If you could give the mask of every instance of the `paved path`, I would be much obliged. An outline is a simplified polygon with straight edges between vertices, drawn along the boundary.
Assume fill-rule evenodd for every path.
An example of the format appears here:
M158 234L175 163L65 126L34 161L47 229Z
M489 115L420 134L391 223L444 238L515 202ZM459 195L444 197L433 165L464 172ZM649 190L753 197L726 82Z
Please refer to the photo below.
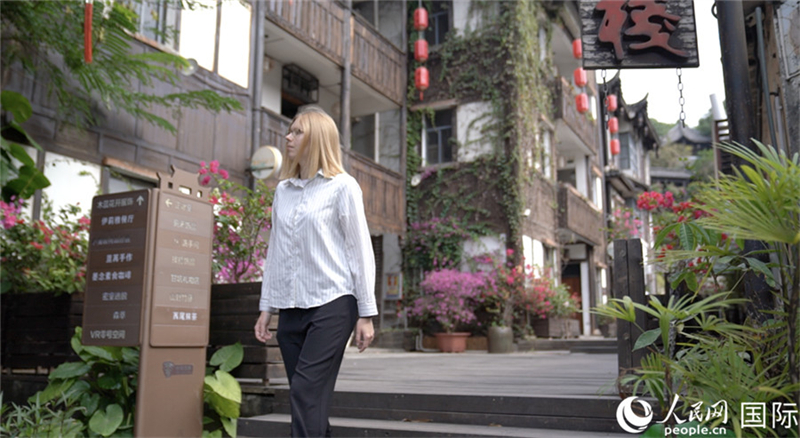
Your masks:
M616 395L614 380L617 375L617 356L613 354L598 354L570 353L566 351L549 351L503 354L490 354L483 352L469 352L458 354L411 352L380 349L369 349L360 355L355 348L348 348L340 372L336 386L337 391L351 391L389 393L464 395L596 397L600 395ZM285 379L273 379L271 385L285 383Z

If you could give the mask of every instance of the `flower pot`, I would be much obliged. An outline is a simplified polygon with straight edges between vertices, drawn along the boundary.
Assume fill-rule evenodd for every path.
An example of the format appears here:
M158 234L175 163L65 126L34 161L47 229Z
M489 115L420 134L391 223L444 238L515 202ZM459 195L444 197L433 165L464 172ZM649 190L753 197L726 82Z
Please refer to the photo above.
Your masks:
M600 325L599 327L602 334L605 338L613 338L617 336L617 322L612 322L614 323L609 323Z
M435 335L438 347L440 351L445 352L460 353L466 351L466 340L471 334L467 332L454 332L452 333L436 333Z
M493 326L488 328L488 353L510 353L514 351L513 335L513 331L511 327L501 326Z

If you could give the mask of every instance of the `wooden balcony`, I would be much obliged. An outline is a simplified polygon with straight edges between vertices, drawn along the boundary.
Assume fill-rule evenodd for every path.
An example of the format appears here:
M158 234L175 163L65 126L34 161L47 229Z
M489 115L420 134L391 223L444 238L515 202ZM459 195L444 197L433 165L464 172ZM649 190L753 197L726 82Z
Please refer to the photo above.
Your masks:
M403 235L405 231L405 182L402 175L386 168L355 152L343 149L343 162L346 171L358 181L363 193L366 214L371 234L393 233ZM285 135L288 130L290 120L266 109L261 108L261 145L270 145L276 147L285 155ZM272 185L276 182L271 179Z
M401 174L392 171L357 153L350 150L343 150L343 158L346 170L351 175L358 181L363 193L366 214L371 234L393 233L401 235L405 235L405 182Z
M571 84L564 77L560 77L555 80L553 89L554 93L555 121L562 120L592 154L597 154L597 141L596 122L589 120L586 115L578 112L575 103L575 97Z
M559 187L558 196L559 213L558 222L559 234L569 236L569 240L576 241L582 241L594 245L600 245L603 240L603 232L604 222L602 213L593 207L590 202L580 195L578 191L570 185L561 183Z
M266 4L266 18L322 54L337 65L342 67L345 57L343 36L344 20L350 19L351 43L350 59L353 75L401 107L406 85L406 60L405 55L364 20L353 13L349 14L338 2L321 0L269 0Z

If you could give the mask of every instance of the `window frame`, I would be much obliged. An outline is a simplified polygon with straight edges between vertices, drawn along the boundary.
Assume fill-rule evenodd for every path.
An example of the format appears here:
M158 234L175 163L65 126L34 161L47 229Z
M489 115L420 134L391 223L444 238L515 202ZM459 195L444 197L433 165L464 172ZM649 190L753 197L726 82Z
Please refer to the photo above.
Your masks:
M455 138L456 136L455 128L457 127L456 118L457 109L453 107L434 110L433 122L430 121L428 117L423 117L422 136L422 156L426 165L440 165L457 162L457 150ZM429 157L430 143L428 137L432 130L438 134L437 151L437 161L432 163ZM450 112L450 125L432 126L430 123L435 123L436 115L445 112ZM444 154L444 147L441 134L446 129L450 129L450 134L444 143L450 150L450 160L446 161L443 160Z

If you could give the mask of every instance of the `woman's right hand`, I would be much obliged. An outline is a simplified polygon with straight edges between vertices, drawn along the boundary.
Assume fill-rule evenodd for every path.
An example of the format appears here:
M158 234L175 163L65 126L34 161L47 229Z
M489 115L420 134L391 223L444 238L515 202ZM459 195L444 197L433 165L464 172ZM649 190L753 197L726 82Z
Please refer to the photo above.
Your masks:
M265 343L273 337L272 333L268 329L269 324L271 319L271 314L268 312L262 311L256 323L254 328L255 332L255 337L260 341Z

